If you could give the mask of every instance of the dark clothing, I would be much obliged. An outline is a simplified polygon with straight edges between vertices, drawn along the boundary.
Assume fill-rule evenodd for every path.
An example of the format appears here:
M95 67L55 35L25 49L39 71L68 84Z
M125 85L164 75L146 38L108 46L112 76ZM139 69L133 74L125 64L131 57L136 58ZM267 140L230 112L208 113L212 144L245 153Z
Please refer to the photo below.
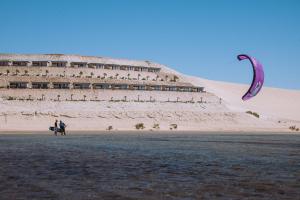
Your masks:
M54 128L54 134L57 135L57 131L58 127L57 129L58 125L57 127L57 121L55 121Z
M61 135L66 135L65 128L65 124L62 122L61 121L59 125L61 130Z

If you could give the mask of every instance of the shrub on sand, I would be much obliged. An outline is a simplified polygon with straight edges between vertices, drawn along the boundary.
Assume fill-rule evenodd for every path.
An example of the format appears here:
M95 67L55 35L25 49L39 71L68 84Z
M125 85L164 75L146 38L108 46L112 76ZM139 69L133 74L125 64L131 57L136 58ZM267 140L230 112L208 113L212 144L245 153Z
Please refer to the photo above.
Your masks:
M247 114L250 114L258 118L260 117L258 113L250 111L246 111Z
M144 123L139 123L135 125L135 127L137 130L144 129L145 128Z
M158 124L154 124L153 127L155 129L160 129L160 125Z
M16 100L16 98L11 96L9 96L8 95L7 100Z
M170 124L170 130L176 129L175 130L179 127L178 126L177 124Z
M299 127L298 129L294 124L294 126L290 126L289 129L292 131L299 131Z

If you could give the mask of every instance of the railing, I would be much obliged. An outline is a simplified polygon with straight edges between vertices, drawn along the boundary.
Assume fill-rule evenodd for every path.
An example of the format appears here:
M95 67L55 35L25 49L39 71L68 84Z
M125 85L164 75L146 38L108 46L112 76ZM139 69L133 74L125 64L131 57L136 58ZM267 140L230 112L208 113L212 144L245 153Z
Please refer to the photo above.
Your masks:
M10 82L9 84L9 88L12 89L102 89L123 90L128 90L149 91L160 91L181 92L204 92L204 88L202 87L191 87L187 88L183 87L173 87L175 86L170 87L152 86L150 87L142 85L134 85L130 84L126 85L114 84L102 84L98 83L90 84L83 83L85 84L73 83L37 83L33 82L29 83L21 82ZM49 86L52 84L52 87ZM28 86L31 85L31 87Z
M89 68L100 69L117 70L134 71L155 73L160 72L161 68L146 67L140 66L142 67L133 66L121 65L117 65L98 63L79 63L63 61L1 61L0 59L0 67L8 67L12 66L19 67L46 67L71 68Z

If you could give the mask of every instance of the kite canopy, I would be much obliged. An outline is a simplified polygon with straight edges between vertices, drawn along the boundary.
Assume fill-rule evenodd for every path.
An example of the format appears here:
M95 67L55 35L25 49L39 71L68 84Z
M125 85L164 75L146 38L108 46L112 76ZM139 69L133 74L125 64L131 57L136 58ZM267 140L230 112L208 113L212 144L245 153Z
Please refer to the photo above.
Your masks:
M257 60L254 58L244 54L240 54L242 55L238 55L237 57L239 61L246 59L247 59L251 62L253 69L253 78L252 83L250 87L246 93L244 94L242 98L244 101L249 99L257 95L261 89L263 85L264 81L264 73L262 64Z

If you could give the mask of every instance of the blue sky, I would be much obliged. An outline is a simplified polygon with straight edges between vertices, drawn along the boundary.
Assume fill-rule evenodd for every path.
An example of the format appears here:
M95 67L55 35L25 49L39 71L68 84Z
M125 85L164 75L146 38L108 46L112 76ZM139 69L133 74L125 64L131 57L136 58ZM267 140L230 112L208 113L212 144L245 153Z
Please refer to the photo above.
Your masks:
M236 55L242 53L252 55L262 62L265 68L265 82L266 86L300 89L300 1L296 0L187 0L96 0L75 1L51 0L0 0L0 53L57 53L91 55L144 60L150 60L164 64L181 72L210 79L242 83L250 83L252 79L252 70L249 63L237 61Z

